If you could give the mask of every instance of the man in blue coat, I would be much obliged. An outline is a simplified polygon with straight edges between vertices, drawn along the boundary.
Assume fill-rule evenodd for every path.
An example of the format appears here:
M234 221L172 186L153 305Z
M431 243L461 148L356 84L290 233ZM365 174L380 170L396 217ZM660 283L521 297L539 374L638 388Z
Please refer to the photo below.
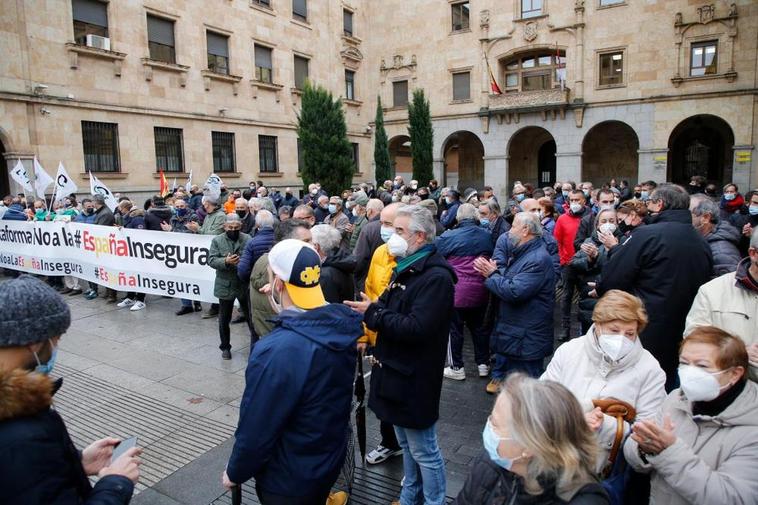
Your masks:
M19 197L14 197L11 201L11 203L3 215L2 219L6 220L27 221L28 217L23 206Z
M551 258L541 237L542 229L539 217L532 213L522 212L517 214L507 237L511 249L504 268L499 268L495 260L479 258L474 261L474 268L486 278L485 285L499 300L499 313L491 338L490 346L495 355L495 363L492 370L492 380L487 386L487 393L494 394L498 392L501 384L507 374L516 371L522 371L533 377L539 377L544 369L544 358L553 352L553 321L555 274Z
M279 314L274 331L256 344L250 355L235 444L222 480L226 487L255 478L258 497L263 505L281 503L324 504L344 462L347 446L349 420L357 354L356 343L362 333L361 316L342 305L326 303L320 285L320 257L312 247L300 240L286 239L274 246L269 253L270 302Z

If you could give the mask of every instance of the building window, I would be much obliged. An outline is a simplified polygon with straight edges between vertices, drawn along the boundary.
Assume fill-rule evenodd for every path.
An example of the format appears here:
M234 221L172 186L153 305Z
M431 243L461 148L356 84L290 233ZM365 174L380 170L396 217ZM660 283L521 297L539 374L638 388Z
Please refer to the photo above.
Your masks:
M166 19L147 14L148 39L150 58L154 60L161 61L168 63L176 63L174 32L174 22Z
M270 0L251 0L251 1L253 4L263 6L263 7L270 8Z
M345 36L352 37L353 35L353 19L354 13L346 9L343 9L343 32Z
M533 53L525 55L519 55L505 62L505 92L544 90L559 87L565 78L565 69L566 63L564 50L557 53Z
M345 70L345 98L349 100L355 100L355 72L350 70Z
M235 172L235 138L234 133L212 131L212 142L213 164L214 172Z
M458 31L469 30L470 26L469 22L470 18L470 6L468 1L457 3L451 5L452 13L452 31Z
M712 75L717 74L717 41L709 41L707 42L693 43L691 47L690 76L695 76Z
M470 100L470 72L453 73L453 100L457 101L460 100Z
M626 2L626 0L600 0L600 6L608 6L622 4Z
M307 22L307 0L292 0L293 18L300 21Z
M309 76L309 59L295 55L294 58L294 80L295 88L300 90L304 89L307 80Z
M156 171L162 170L166 172L184 172L183 157L183 133L182 129L159 127L155 127L154 129L156 160Z
M351 143L352 149L352 159L354 166L354 170L356 173L360 172L359 167L359 144L357 143Z
M623 52L619 51L617 52L600 54L599 68L599 86L610 86L623 84Z
M96 0L72 0L72 8L74 35L74 39L77 44L87 45L87 35L91 35L108 38L107 4Z
M398 108L403 107L407 107L408 103L408 80L399 81L393 82L393 106Z
M543 15L543 0L521 0L521 18L529 18Z
M84 157L84 167L86 171L99 172L119 172L120 168L118 134L118 125L113 123L106 123L82 121L82 133Z
M223 35L218 34L211 32L206 32L207 44L208 66L208 70L220 74L229 75L229 66L228 37Z
M266 83L273 83L272 49L267 47L255 44L254 48L255 58L255 80Z
M259 141L259 149L260 171L262 173L276 173L278 170L277 155L277 136L269 136L259 135L258 139Z

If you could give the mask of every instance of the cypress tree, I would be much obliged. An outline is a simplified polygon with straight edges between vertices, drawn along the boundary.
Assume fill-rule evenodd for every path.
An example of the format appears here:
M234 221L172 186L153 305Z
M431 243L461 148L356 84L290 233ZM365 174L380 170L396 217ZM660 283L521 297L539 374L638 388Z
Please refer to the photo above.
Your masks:
M429 101L425 97L423 89L413 91L413 98L409 108L409 130L413 170L413 179L417 180L420 186L426 186L430 180L434 178L433 169L433 130L431 118Z
M375 137L374 154L375 172L376 186L380 188L384 181L392 178L392 170L388 144L387 134L384 125L383 110L380 97L378 97L375 124Z
M352 147L348 139L344 112L341 100L335 100L332 94L324 88L306 83L302 95L300 112L298 118L297 132L300 142L303 157L302 162L301 177L306 188L310 183L319 182L328 195L339 195L345 189L351 187L355 169Z

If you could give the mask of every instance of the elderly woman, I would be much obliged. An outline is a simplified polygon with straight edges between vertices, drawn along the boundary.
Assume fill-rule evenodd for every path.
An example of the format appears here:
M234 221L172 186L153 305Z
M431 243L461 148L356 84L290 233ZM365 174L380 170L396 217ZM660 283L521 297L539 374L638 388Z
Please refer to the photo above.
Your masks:
M601 449L597 463L597 471L602 470L610 460L611 454L618 451L617 432L619 419L603 413L597 404L603 404L599 400L613 399L622 401L636 409L637 419L650 419L656 415L666 395L664 387L666 377L655 358L640 343L638 336L647 324L648 318L640 299L630 294L617 290L610 290L597 302L592 317L594 324L585 335L563 344L557 350L542 378L557 381L564 385L576 396L583 408L588 422L596 433ZM624 433L630 430L625 420Z
M332 226L339 232L341 237L340 248L344 250L349 250L349 228L350 222L348 217L343 211L343 202L341 198L337 196L333 196L329 199L328 212L328 216L324 219L323 223Z
M312 243L321 258L321 264L320 284L326 301L330 303L341 303L346 300L353 300L355 292L353 277L356 264L356 258L340 247L342 238L338 230L329 225L321 224L311 227Z
M589 237L584 242L568 264L578 280L579 292L579 300L578 307L582 333L586 333L592 324L592 315L596 300L594 296L594 287L600 277L602 270L609 260L609 254L610 248L605 244L617 243L620 232L617 225L617 215L615 210L607 209L599 212L595 218L594 229Z
M459 505L523 504L567 504L600 505L609 503L608 497L593 475L597 448L597 444L585 422L578 402L566 388L556 382L535 380L515 373L507 379L483 431L484 453L477 458L460 494L452 503Z
M630 464L638 471L651 473L651 503L668 505L691 504L758 504L758 479L755 472L758 467L758 384L747 380L748 354L742 340L714 327L699 327L687 336L681 344L679 374L681 387L668 394L657 420L646 420L634 423L633 434L625 444L624 453Z

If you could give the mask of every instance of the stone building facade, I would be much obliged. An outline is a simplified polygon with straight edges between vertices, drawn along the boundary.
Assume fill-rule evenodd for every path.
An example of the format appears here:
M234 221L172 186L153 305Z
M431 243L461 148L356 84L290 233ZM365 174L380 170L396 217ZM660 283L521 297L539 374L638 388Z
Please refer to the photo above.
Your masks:
M627 0L216 0L207 3L184 0L109 1L93 0L0 0L0 46L7 57L0 60L0 147L9 165L37 156L51 173L61 159L83 188L90 167L114 190L150 191L157 187L158 167L182 183L190 169L199 183L216 167L230 186L244 186L253 179L275 186L299 185L296 125L299 92L304 76L344 98L349 135L357 157L356 181L373 179L371 128L378 95L382 97L393 162L398 174L410 176L406 102L414 89L423 88L430 99L434 126L435 173L443 184L462 188L490 184L503 196L515 179L543 186L558 180L588 180L597 183L615 179L687 182L692 175L702 175L720 185L733 180L744 190L758 185L755 145L758 134L758 5L755 1ZM113 170L113 146L117 151L117 170ZM9 184L0 173L0 191Z

